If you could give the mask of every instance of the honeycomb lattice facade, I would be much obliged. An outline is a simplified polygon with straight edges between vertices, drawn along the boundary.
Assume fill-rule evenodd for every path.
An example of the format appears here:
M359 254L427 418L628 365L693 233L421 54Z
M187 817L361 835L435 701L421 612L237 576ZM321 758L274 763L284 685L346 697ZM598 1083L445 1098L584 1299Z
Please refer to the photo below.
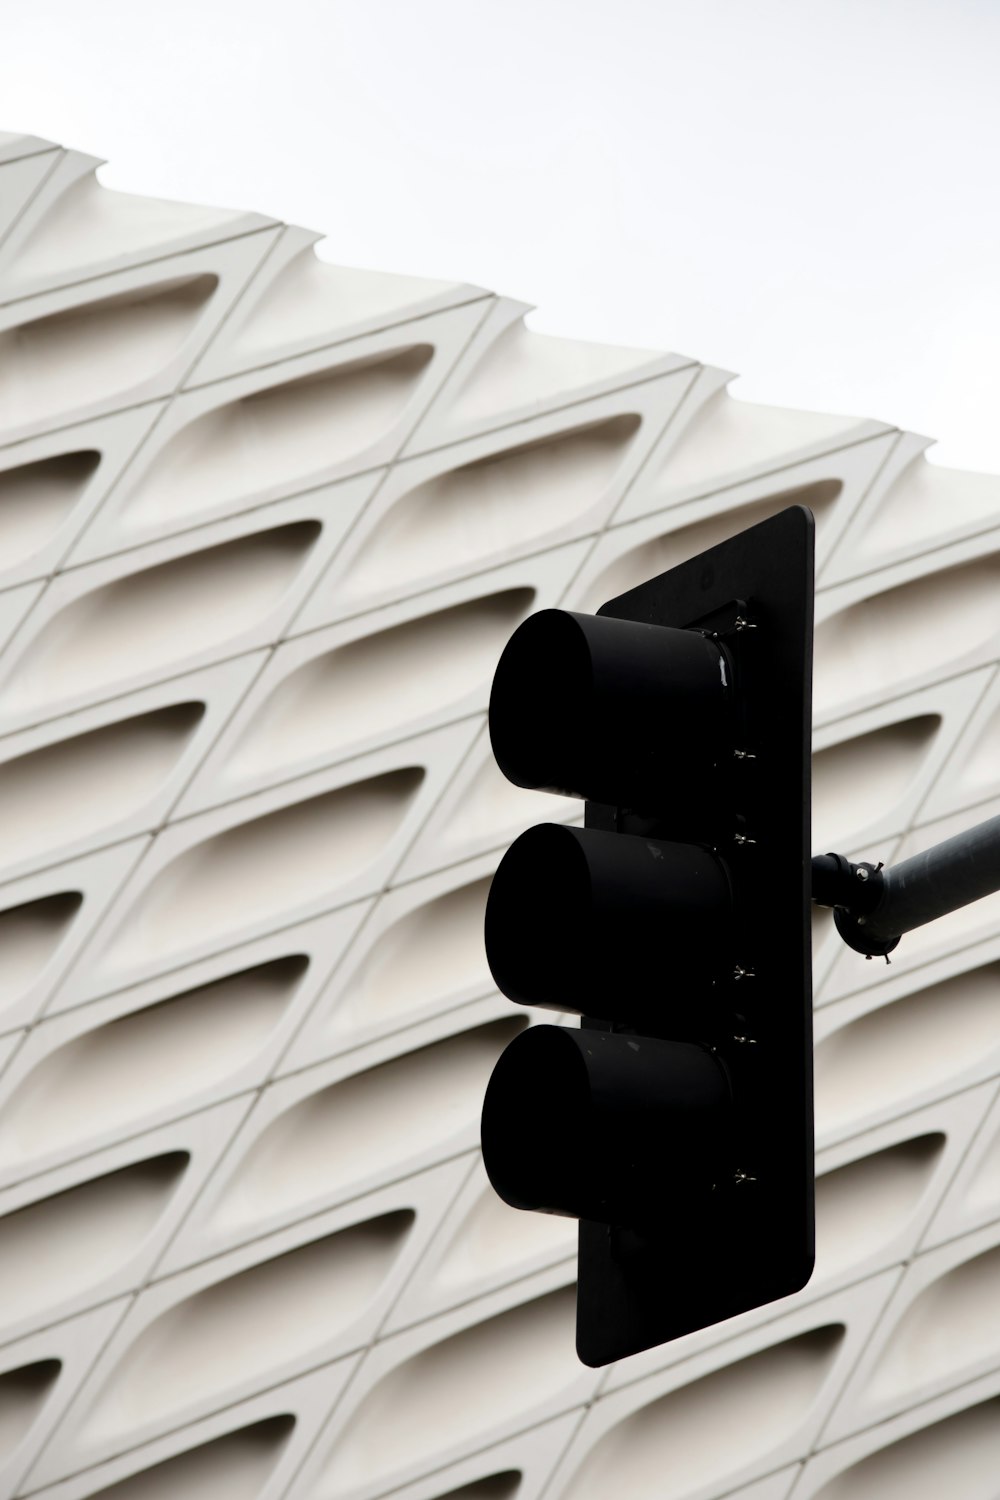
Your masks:
M987 1498L1000 1471L1000 898L982 902L906 938L890 968L846 952L823 920L816 926L819 1270L802 1295L598 1373L572 1354L573 1225L509 1212L487 1191L476 1150L479 1099L494 1056L525 1019L492 990L480 942L481 911L493 864L521 826L575 809L504 785L488 758L483 709L498 648L527 611L559 602L585 609L789 502L810 503L819 523L814 846L891 860L995 812L1000 804L999 480L928 465L925 440L870 421L748 405L727 396L728 374L684 358L573 343L526 331L522 307L473 287L337 269L315 258L314 235L257 217L131 198L99 187L93 160L26 137L0 137L0 1306L0 1494L124 1500L500 1500L709 1500Z

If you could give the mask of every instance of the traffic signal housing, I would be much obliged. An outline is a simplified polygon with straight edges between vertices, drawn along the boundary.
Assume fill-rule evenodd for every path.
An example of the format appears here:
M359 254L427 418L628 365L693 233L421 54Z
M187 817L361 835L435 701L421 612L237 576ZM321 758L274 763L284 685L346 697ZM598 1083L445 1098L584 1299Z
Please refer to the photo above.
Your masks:
M584 827L545 824L529 829L509 848L494 877L486 910L486 952L497 985L513 1002L581 1017L579 1027L536 1025L519 1035L501 1055L487 1089L481 1122L485 1165L496 1192L513 1207L579 1218L577 1349L585 1364L602 1365L792 1293L806 1283L814 1264L809 799L814 520L806 508L792 507L603 605L596 616L547 609L528 618L512 636L497 666L490 703L490 734L498 767L514 784L585 799Z

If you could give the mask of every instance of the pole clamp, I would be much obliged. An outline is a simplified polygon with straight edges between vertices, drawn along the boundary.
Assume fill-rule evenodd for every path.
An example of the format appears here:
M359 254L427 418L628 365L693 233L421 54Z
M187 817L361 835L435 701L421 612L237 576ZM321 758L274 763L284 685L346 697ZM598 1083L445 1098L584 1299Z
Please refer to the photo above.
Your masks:
M865 862L855 863L837 853L827 853L812 860L812 899L817 904L833 908L835 925L841 937L848 946L869 958L875 956L886 957L899 943L901 937L877 938L866 932L867 919L878 907L884 892L883 865Z

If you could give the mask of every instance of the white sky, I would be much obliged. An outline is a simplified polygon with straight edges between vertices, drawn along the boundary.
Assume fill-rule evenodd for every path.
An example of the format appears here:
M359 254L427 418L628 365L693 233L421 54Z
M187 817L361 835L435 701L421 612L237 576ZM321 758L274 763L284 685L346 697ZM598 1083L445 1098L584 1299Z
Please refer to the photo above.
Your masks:
M5 10L0 64L0 128L38 134L109 159L101 180L126 190L256 210L327 232L323 256L340 263L470 280L539 305L530 326L549 332L682 352L742 372L736 396L879 418L939 437L936 461L1000 472L996 362L1000 344L1000 4L991 0L461 0L33 0Z

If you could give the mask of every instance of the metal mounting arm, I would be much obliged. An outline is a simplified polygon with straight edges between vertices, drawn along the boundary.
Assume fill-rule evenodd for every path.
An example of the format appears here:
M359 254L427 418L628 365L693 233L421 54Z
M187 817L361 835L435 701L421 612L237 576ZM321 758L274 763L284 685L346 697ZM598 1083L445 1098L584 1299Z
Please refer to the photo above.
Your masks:
M814 903L834 908L837 928L845 942L859 953L886 956L897 946L902 934L1000 889L1000 815L919 853L893 867L852 862L837 854L817 855L812 862L812 894Z

